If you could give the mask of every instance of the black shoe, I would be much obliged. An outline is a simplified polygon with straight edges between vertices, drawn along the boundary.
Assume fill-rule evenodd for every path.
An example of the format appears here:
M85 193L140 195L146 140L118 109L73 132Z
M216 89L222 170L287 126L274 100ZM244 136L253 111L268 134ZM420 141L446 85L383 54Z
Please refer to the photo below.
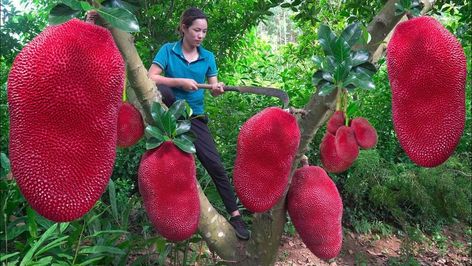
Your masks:
M236 215L238 216L231 217L229 221L230 223L234 228L236 233L236 236L240 239L244 240L248 240L250 237L250 233L247 228L245 223L242 218L241 215Z

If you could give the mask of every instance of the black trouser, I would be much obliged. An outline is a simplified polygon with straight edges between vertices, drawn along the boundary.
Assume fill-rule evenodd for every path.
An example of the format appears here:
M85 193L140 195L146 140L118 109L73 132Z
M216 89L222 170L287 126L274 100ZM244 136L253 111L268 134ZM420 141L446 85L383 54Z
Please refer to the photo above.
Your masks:
M238 209L236 202L235 194L227 176L226 172L222 163L213 138L211 133L207 125L208 120L205 115L204 117L200 117L191 119L191 131L198 137L194 143L197 157L200 161L211 177L216 187L229 214ZM163 85L158 85L158 88L161 93L163 102L168 106L171 106L176 100L171 88Z

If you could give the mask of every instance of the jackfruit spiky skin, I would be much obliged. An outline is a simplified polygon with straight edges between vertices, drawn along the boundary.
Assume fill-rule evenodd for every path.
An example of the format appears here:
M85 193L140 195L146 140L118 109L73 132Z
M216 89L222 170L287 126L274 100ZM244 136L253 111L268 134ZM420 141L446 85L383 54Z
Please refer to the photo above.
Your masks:
M170 241L181 241L190 237L197 231L200 212L200 207L197 187L195 162L193 155L184 152L175 146L171 141L167 141L157 148L146 152L142 157L138 171L138 180L139 190L142 197L147 214L151 222L159 233Z
M335 145L336 151L338 155L341 159L345 161L352 162L356 160L358 156L359 152L359 147L355 138L353 128L346 126L342 126L338 128L335 137Z
M335 141L335 136L327 131L320 144L320 159L324 168L327 171L331 173L341 173L345 171L352 166L354 161L346 161L340 158L336 150Z
M113 170L117 135L116 121L121 100L125 71L124 62L109 31L104 28L74 19L66 23L48 27L23 48L15 59L8 78L8 97L10 117L10 139L9 152L13 174L23 195L34 210L46 218L58 222L70 221L80 217L90 210L105 190Z
M377 144L378 136L376 131L374 127L370 124L368 120L362 117L357 117L352 120L350 125L354 132L354 135L357 142L360 148L365 149L369 149L373 148Z
M144 125L142 116L138 109L131 104L127 102L122 104L119 110L118 117L118 125L117 146L124 148L129 147L134 145L141 139L144 134Z
M343 206L341 198L335 184L321 167L315 166L305 166L295 171L288 194L287 200L288 212L291 218L295 228L303 241L313 254L322 259L330 259L336 257L340 252L342 245L342 220Z
M465 98L466 64L465 54L458 40L434 18L428 17L419 17L400 23L396 28L387 49L387 67L392 93L392 109L394 128L402 148L413 162L423 167L434 167L444 162L453 153L459 142L465 126Z
M335 136L337 129L345 124L345 116L343 111L336 111L331 117L328 122L327 125L327 131Z
M300 133L296 119L293 115L277 107L270 107L263 110L246 121L242 126L238 136L236 160L235 159L233 179L236 193L244 206L249 210L253 212L264 212L270 209L278 202L285 191L287 185L292 163L297 151L300 139Z

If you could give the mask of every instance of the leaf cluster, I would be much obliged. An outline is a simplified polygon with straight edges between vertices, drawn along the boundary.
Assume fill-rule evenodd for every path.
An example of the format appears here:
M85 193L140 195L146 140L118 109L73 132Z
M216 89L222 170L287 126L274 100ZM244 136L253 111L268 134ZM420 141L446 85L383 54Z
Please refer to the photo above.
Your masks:
M318 69L314 74L312 79L313 83L318 89L320 95L326 95L337 89L347 89L349 92L356 88L370 90L375 88L374 84L372 81L372 76L376 71L376 67L369 62L369 52L363 48L368 42L368 33L358 21L347 26L343 31L340 36L336 36L327 25L322 24L319 28L318 33L318 41L324 52L324 56L314 56L313 61Z
M145 134L147 139L146 144L146 149L150 150L158 147L163 143L167 141L171 141L178 147L185 152L190 153L195 153L196 151L193 143L196 138L190 130L191 126L190 118L192 114L192 110L184 100L178 100L167 110L157 102L153 102L151 109L151 114L153 119L153 123L147 126L145 130Z
M76 18L81 16L83 12L94 11L98 12L104 20L114 27L127 32L139 32L139 24L134 14L129 10L135 10L136 7L124 1L118 0L97 1L96 6L91 5L88 1L70 0L62 0L62 3L57 4L51 9L48 20L51 25L60 24L65 22L73 18Z
M395 3L395 15L401 15L406 13L415 16L415 17L420 15L422 8L423 10L424 4L419 0L400 0L399 2Z

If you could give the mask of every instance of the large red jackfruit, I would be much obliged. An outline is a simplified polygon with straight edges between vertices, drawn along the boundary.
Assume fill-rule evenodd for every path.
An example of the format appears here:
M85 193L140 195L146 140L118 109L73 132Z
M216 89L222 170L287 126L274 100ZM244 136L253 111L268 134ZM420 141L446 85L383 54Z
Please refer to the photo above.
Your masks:
M342 220L343 206L341 198L335 184L321 167L313 166L305 166L295 171L287 198L288 208L288 212L291 218L295 228L303 241L313 254L322 259L330 259L335 257L339 254L342 244Z
M61 25L48 27L23 48L14 61L8 80L8 97L10 117L10 156L13 174L22 193L33 209L48 219L59 222L73 220L80 217L90 210L105 190L112 172L114 163L117 131L116 122L120 105L125 73L124 62L109 31L104 28L74 19Z
M345 124L345 116L343 111L336 111L331 117L328 122L327 125L327 131L335 136L337 129Z
M281 109L275 107L271 107L263 110L246 121L242 126L238 136L236 160L235 161L233 179L236 193L244 206L249 210L253 212L265 212L274 206L281 197L286 188L291 167L292 162L296 154L300 139L300 133L297 122L295 117Z
M359 147L363 148L364 149L368 149L372 148L377 144L377 140L378 138L377 133L374 127L370 124L368 120L362 117L356 117L358 118L354 118L351 122L351 128L353 129L355 138Z
M194 158L192 154L186 153L175 146L170 140L162 144L157 148L146 152L142 157L138 171L138 180L139 190L144 202L145 209L150 220L160 235L172 241L181 241L186 239L193 235L197 230L199 221L200 209L198 193L196 181L196 170Z
M465 99L466 61L463 49L457 39L437 21L430 17L420 17L400 23L396 28L387 49L387 62L388 72L392 93L392 109L394 128L402 147L411 160L420 166L433 167L443 163L454 151L459 142L464 129L465 121Z
M335 141L335 136L328 132L327 132L323 138L320 145L320 159L324 167L328 172L333 173L341 173L345 171L350 168L354 161L347 161L339 157L339 156L336 150Z
M118 131L117 142L117 146L123 148L132 146L140 140L144 134L144 125L142 116L138 109L131 104L127 102L122 104L119 110L118 117L118 126L117 133Z
M355 138L353 128L346 126L342 126L338 128L335 137L335 145L336 151L338 155L341 159L345 161L352 162L356 160L358 156L359 152L359 147Z

